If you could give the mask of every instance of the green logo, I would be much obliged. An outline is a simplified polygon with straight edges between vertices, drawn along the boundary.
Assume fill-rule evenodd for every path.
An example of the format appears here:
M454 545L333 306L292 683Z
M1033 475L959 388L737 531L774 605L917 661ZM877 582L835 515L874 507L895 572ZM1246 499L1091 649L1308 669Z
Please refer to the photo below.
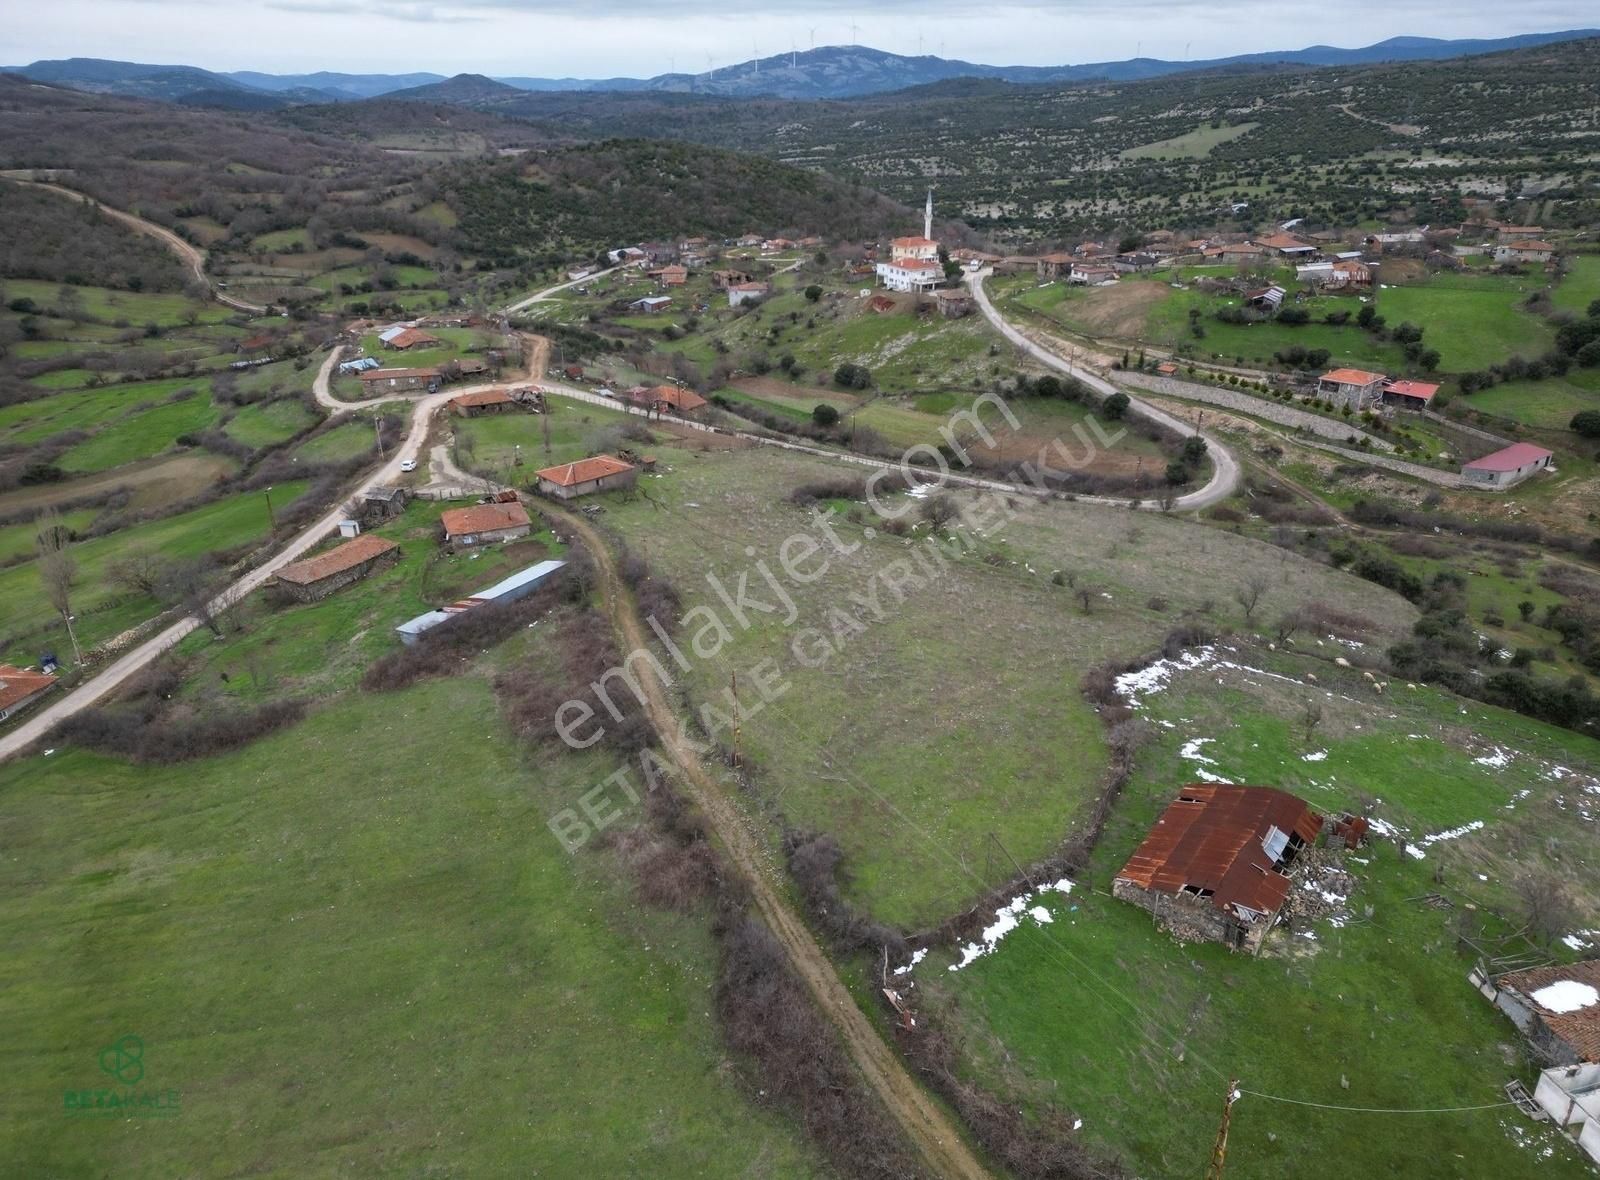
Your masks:
M118 1088L91 1087L64 1091L63 1104L65 1113L72 1116L131 1118L136 1117L173 1117L180 1113L180 1093L172 1089L157 1090L138 1086L146 1077L143 1040L129 1033L100 1049L98 1063L102 1072L118 1084Z
M144 1073L142 1040L138 1036L126 1035L101 1051L99 1059L102 1070L124 1084L131 1086L142 1080Z

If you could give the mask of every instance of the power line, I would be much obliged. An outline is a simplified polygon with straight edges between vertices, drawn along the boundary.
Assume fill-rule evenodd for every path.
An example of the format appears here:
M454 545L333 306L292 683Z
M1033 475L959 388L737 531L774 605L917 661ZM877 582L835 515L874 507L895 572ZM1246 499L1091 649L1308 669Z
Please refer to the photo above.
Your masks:
M1477 1105L1436 1108L1393 1108L1361 1107L1319 1103L1273 1095L1241 1088L1239 1093L1267 1100L1300 1106L1349 1113L1394 1114L1438 1114L1480 1111L1515 1106L1516 1102L1506 1101Z

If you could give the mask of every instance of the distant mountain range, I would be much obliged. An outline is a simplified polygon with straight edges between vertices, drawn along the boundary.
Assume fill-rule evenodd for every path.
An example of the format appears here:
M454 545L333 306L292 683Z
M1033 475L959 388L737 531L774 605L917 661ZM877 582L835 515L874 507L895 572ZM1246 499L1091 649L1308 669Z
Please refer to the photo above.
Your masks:
M1584 29L1477 40L1398 37L1365 47L1349 49L1323 45L1194 61L1172 61L1149 58L1059 66L995 66L931 56L907 57L862 46L833 46L751 60L699 74L672 73L646 78L597 79L512 77L493 79L479 75L317 73L286 75L249 71L221 73L185 65L159 65L80 58L39 62L0 70L75 89L231 109L267 109L311 103L348 102L387 95L439 102L482 101L499 91L596 91L661 92L728 97L773 97L804 100L850 98L922 86L959 78L979 78L1026 84L1140 80L1189 71L1248 67L1361 65L1387 61L1434 60L1503 51L1600 36L1600 29Z

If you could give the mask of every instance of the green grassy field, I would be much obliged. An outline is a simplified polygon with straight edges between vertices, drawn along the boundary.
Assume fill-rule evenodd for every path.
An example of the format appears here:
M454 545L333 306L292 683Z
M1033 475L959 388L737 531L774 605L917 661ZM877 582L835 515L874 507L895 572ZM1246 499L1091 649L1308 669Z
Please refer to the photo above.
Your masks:
M180 435L203 430L215 424L221 414L205 390L191 397L128 415L96 432L92 438L68 450L59 461L62 468L73 473L84 473L109 469L160 454L172 447Z
M1555 334L1545 320L1521 309L1522 292L1508 283L1475 282L1439 276L1422 286L1387 286L1379 293L1377 305L1391 328L1405 321L1425 328L1424 346L1438 349L1442 356L1441 369L1449 373L1482 369L1517 353L1529 358L1540 356L1552 346Z
M1567 272L1553 293L1553 300L1557 307L1581 316L1593 301L1600 299L1600 255L1589 254L1573 257L1568 264Z
M745 1101L709 1015L715 955L702 916L643 910L608 853L566 854L543 821L614 769L598 756L522 763L482 676L469 674L392 695L355 694L236 754L174 767L138 768L73 750L0 767L0 818L12 836L0 879L9 901L0 923L8 953L0 974L0 1012L13 1030L1 1151L17 1175L250 1173L275 1176L553 1175L816 1175L800 1130ZM101 1086L100 1050L126 1033L143 1039L144 1090L176 1090L180 1114L166 1119L73 1119L63 1112L64 1090Z
M1164 160L1205 157L1218 145L1232 141L1255 129L1259 124L1252 121L1216 127L1206 125L1183 135L1125 150L1119 153L1121 160L1150 159Z
M159 604L142 595L131 595L109 583L107 568L121 555L144 549L168 558L181 559L232 548L265 538L269 525L265 501L260 493L248 492L224 498L194 510L144 524L140 524L75 544L70 550L79 567L73 603L79 642L87 649L160 612ZM64 661L71 655L64 627L44 596L37 569L31 562L0 570L0 658L25 664L36 657L39 645L54 647ZM276 507L284 508L307 488L306 482L280 484L272 490Z
M122 321L137 325L153 322L164 325L182 323L192 318L199 322L221 322L238 314L224 305L191 299L181 294L140 293L88 286L74 286L69 289L77 294L73 301L87 316L110 323ZM7 299L30 298L41 308L50 309L67 306L60 301L61 284L35 280L6 279L4 283Z
M451 419L458 452L471 470L508 474L524 483L536 469L571 461L624 444L618 432L638 421L621 412L551 394L547 399L551 450L547 453L544 448L545 416L517 411L465 419ZM512 468L519 446L522 463L520 475Z
M743 731L761 796L779 801L790 824L831 832L847 851L851 898L885 921L916 928L960 909L978 889L961 862L991 885L1014 871L990 839L993 832L1024 863L1046 855L1075 826L1106 762L1098 720L1078 692L1081 678L1093 663L1153 647L1186 609L1206 609L1220 620L1230 617L1232 587L1253 568L1269 574L1272 609L1314 598L1369 612L1387 629L1406 625L1412 609L1392 597L1244 538L1194 531L1177 521L1075 504L1042 509L978 542L978 551L898 599L877 572L909 557L905 540L840 526L862 549L835 562L824 579L795 589L799 617L788 627L763 614L688 674L691 701L717 700L734 672L742 682L761 659L774 659L791 688L781 699L745 720ZM604 519L675 585L686 606L719 603L706 575L732 579L758 557L773 557L782 539L805 528L808 516L786 502L786 490L803 481L841 477L840 469L798 456L736 452L674 459L670 473L650 483L650 501L608 502ZM930 835L949 852L945 858L907 857L908 824ZM795 636L809 627L843 635L840 653L817 666L817 640ZM1049 575L1057 568L1093 587L1090 614ZM828 611L855 611L859 634ZM875 586L881 595L882 619L866 605ZM1181 563L1187 577L1176 581L1169 571Z
M376 445L375 431L369 421L359 420L344 423L310 438L294 449L294 457L309 462L342 462L362 455Z
M238 411L226 426L226 434L247 445L258 448L283 442L313 424L315 420L311 412L298 399L281 399L273 402L251 404Z
M1160 735L1144 752L1086 878L1069 896L1046 901L1052 924L1025 923L993 953L952 976L949 953L936 953L914 973L937 1011L962 1026L978 1049L980 1074L1010 1086L1024 1104L1049 1098L1082 1113L1088 1138L1127 1155L1143 1175L1191 1175L1203 1168L1228 1076L1246 1089L1313 1102L1366 1107L1460 1106L1500 1101L1503 1082L1532 1072L1517 1060L1517 1033L1464 980L1472 961L1455 950L1450 913L1417 904L1416 897L1436 891L1485 915L1508 900L1513 863L1533 864L1535 844L1591 899L1600 876L1589 825L1572 812L1570 787L1553 780L1551 766L1600 769L1600 748L1592 741L1433 692L1396 685L1380 700L1355 672L1258 650L1224 656L1252 671L1208 668L1181 674L1142 707ZM1354 805L1362 792L1381 798L1380 812L1421 846L1424 835L1487 820L1484 830L1430 844L1420 861L1384 843L1345 861L1357 879L1346 922L1276 932L1259 960L1209 945L1180 945L1152 924L1147 913L1106 896L1111 878L1178 786L1196 777L1195 739L1207 771L1236 782L1279 785L1324 810ZM1444 1116L1358 1116L1275 1103L1246 1094L1236 1109L1228 1171L1243 1177L1385 1175L1584 1175L1574 1150L1513 1112L1494 1110ZM1296 724L1300 696L1322 698L1326 717L1309 742ZM1320 685L1285 686L1315 666ZM1501 764L1499 746L1516 752Z
M1600 407L1600 370L1572 369L1565 377L1531 381L1526 380L1503 383L1463 398L1463 403L1483 412L1534 426L1552 429L1565 428L1578 411Z

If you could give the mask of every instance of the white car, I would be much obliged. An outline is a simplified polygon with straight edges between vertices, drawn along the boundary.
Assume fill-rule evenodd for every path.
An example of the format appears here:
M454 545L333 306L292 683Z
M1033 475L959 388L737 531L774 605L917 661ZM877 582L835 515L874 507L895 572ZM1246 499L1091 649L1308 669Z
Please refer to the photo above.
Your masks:
M595 392L600 396L613 399L617 397L616 391L606 387L600 387Z
M414 459L404 459L400 465L400 471L407 473L414 472L417 467L417 461Z

